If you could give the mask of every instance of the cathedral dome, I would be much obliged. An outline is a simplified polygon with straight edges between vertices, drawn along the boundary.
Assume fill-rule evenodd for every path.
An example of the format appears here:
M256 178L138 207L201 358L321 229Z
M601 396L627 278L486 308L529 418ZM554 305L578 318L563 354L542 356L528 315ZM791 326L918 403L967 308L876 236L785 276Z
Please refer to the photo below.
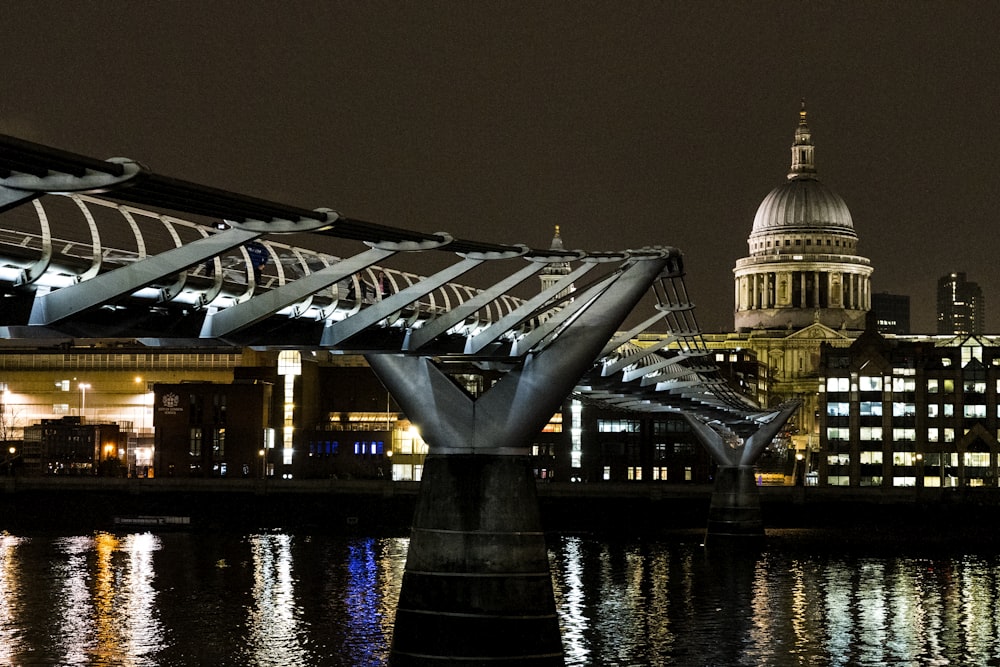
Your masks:
M814 177L806 177L796 176L771 191L764 199L758 208L753 223L752 234L807 232L821 230L834 232L853 231L853 222L849 209L841 197Z

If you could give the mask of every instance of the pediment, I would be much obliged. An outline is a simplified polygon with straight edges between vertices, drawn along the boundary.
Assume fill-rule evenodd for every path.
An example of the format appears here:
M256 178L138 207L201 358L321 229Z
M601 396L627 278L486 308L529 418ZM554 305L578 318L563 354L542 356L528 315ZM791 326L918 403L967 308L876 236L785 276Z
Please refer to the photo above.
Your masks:
M821 323L813 323L787 336L786 339L807 340L842 340L849 341L853 339Z

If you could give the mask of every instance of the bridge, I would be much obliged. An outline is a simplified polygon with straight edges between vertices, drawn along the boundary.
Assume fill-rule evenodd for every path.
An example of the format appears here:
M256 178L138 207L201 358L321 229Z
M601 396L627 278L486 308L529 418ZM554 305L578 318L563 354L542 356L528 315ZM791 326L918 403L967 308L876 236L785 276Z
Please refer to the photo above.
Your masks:
M527 444L571 392L625 410L683 413L720 466L710 513L709 538L757 538L764 535L752 464L798 405L764 410L724 382L701 337L685 284L682 252L665 245L600 253L463 240L445 232L422 232L353 219L328 208L303 209L161 175L134 160L95 158L0 135L0 294L6 307L0 315L0 343L126 337L150 345L192 346L223 345L362 353L410 419L419 425L429 447L412 532L393 641L393 664L562 664L562 650L533 478L527 464ZM449 379L449 364L470 363L504 372L502 379L476 399ZM544 271L551 278L538 294L514 297L513 290ZM483 288L456 281L488 267ZM662 333L655 344L640 347L634 340L648 330ZM444 262L444 266L423 276L419 268Z

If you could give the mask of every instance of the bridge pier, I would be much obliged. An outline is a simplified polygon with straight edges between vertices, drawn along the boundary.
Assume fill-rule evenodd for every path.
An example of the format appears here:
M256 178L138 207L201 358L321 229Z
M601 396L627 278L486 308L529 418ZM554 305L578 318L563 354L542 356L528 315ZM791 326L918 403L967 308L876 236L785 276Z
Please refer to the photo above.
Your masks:
M684 415L698 438L718 464L710 506L706 538L706 545L722 543L751 545L762 540L765 536L759 493L754 472L754 465L765 448L799 406L799 401L792 401L780 406L776 412L762 414L748 426L744 421L739 427L744 437L732 430L737 424L725 424L716 421L708 423L689 413Z
M706 544L724 541L751 541L763 539L765 533L762 517L759 490L757 486L753 466L732 466L720 465L717 469L709 511Z
M397 611L390 660L394 666L425 665L563 665L564 657L528 448L533 437L550 418L641 297L671 261L668 252L652 252L628 262L621 272L579 298L584 305L568 331L552 338L544 348L524 355L519 364L477 398L466 393L430 357L376 354L365 357L407 415L419 426L429 449L425 463Z
M527 457L479 455L431 455L426 459L397 613L392 648L392 665L564 665L564 658L549 569L547 550L539 516L533 475Z

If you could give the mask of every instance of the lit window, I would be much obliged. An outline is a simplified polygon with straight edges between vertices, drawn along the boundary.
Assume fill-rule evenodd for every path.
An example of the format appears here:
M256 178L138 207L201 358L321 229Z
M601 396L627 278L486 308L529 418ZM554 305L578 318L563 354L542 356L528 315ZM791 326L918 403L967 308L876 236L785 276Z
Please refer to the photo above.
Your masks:
M611 467L609 466L604 466L603 471L603 480L608 482L611 478Z
M986 405L978 404L973 404L969 405L964 405L963 414L965 418L985 418L986 414Z
M831 402L827 404L827 414L830 416L849 416L849 403L845 402Z
M883 387L883 378L880 376L861 376L859 379L859 387L861 391L881 391Z
M860 463L864 465L880 465L883 461L883 453L880 451L861 451L859 459Z
M840 378L836 377L827 378L826 388L828 392L847 392L849 389L849 378L844 377Z

